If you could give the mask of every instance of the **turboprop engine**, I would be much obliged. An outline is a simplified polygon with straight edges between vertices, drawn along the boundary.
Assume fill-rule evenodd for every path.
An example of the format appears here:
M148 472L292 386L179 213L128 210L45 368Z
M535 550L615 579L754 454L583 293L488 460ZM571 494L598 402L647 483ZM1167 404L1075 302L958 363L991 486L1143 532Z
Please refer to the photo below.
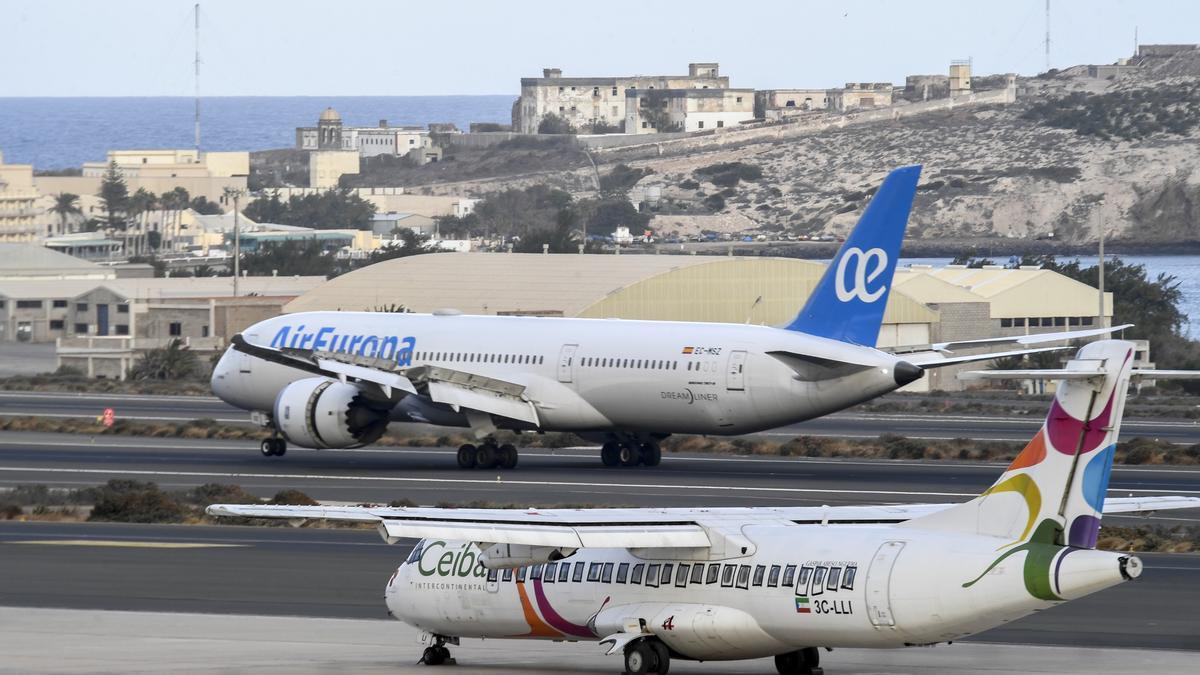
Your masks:
M294 381L279 392L274 404L274 420L279 430L288 441L299 446L318 449L359 447L376 441L384 432L389 421L390 402L371 398L357 386L326 378L317 377Z

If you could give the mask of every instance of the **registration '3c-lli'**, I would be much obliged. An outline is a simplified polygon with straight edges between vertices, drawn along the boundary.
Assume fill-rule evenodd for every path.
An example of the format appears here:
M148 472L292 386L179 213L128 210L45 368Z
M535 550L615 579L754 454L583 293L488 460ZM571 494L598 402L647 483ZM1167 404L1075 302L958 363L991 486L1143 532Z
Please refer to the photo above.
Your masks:
M1109 339L1084 346L1056 377L1061 380L1043 427L989 489L966 503L844 507L536 510L212 505L213 515L376 522L386 541L422 539L386 584L386 602L391 615L427 632L429 643L422 660L431 665L449 661L449 647L461 638L520 638L600 642L611 654L622 653L627 673L666 673L671 659L730 660L774 656L779 673L811 673L818 667L818 647L894 648L954 641L1140 576L1143 564L1133 555L1095 550L1102 514L1200 507L1200 499L1183 497L1105 498L1131 371L1132 343Z

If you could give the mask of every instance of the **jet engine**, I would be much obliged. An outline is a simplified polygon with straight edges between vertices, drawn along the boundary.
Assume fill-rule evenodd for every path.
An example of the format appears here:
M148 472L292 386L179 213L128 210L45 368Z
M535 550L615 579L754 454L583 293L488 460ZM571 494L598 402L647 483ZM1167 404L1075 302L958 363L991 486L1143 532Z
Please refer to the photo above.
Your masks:
M317 377L294 381L279 392L274 404L274 420L279 430L288 441L302 447L322 449L359 447L372 443L383 434L389 421L389 412L394 404L369 397L364 390L354 385L326 378Z

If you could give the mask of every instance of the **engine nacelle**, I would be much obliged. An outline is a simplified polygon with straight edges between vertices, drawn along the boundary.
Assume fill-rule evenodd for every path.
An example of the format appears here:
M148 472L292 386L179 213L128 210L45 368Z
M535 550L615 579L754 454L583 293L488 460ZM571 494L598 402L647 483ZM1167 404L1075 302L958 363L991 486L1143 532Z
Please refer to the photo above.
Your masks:
M316 377L293 382L280 391L274 403L274 421L282 435L290 442L298 446L318 449L358 447L372 443L383 434L389 421L390 402L370 399L360 387L326 378Z
M512 544L495 544L484 550L480 555L480 562L486 569L497 569L514 568L557 561L575 553L577 549L546 546L535 546Z
M740 609L717 605L682 603L641 603L604 608L592 620L592 628L600 636L629 633L646 633L655 635L675 652L688 658L702 660L725 660L763 657L788 651L793 648L764 632L753 616Z

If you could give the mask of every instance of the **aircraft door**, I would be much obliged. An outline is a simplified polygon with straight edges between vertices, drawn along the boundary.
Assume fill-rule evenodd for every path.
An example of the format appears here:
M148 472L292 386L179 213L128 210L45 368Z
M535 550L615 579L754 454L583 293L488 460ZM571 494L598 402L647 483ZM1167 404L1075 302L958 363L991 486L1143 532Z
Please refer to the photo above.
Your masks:
M557 372L558 376L558 381L564 383L569 383L573 382L574 358L579 345L573 344L567 344L562 346L560 353Z
M730 352L727 368L727 390L732 391L740 391L744 390L745 374L744 372L747 359L747 352L743 350L738 350Z
M894 627L895 623L890 601L890 584L892 572L897 558L905 544L901 541L889 541L881 545L872 559L867 574L865 589L868 615L872 624L877 628Z

